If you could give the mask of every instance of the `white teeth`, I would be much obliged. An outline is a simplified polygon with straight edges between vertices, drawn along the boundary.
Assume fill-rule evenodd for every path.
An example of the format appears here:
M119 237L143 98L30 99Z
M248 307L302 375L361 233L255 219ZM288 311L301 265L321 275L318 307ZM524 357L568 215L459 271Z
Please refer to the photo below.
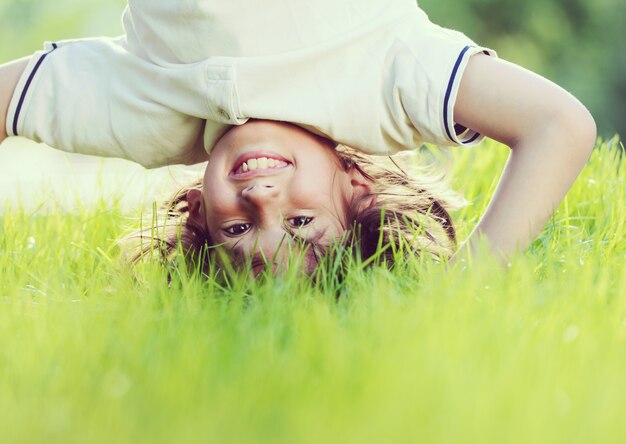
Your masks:
M284 161L266 157L256 158L249 159L241 164L241 172L253 171L257 169L261 169L282 168L288 165L288 163Z

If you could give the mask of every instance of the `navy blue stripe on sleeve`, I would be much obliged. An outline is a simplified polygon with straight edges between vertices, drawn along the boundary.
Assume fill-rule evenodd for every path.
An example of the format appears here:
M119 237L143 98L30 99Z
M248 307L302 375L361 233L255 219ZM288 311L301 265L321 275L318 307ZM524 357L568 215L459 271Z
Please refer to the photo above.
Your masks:
M20 96L16 109L14 116L13 123L13 135L18 137L18 130L17 132L19 118L26 96L29 88L37 72L45 58L52 52L57 49L57 45L54 43L52 43L52 49L42 55L37 62L31 72L28 78Z
M450 141L455 142L455 139L452 134L451 129L448 123L448 111L450 99L453 87L455 83L459 68L464 57L467 52L470 48L470 46L466 46L459 55L457 59L450 77L444 100L443 113L443 118L445 130L448 137Z
M476 132L473 136L468 139L462 141L463 144L469 144L473 142L480 137L481 134Z

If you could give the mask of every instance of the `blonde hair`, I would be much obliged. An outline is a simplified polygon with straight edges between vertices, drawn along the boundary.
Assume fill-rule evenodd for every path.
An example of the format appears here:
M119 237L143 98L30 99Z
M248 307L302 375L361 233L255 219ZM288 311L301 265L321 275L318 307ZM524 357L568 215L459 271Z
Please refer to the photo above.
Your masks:
M374 203L359 211L360 202L353 202L347 217L349 228L348 244L355 249L361 260L367 260L376 256L376 262L393 265L399 251L403 251L407 254L426 254L439 258L448 258L453 254L457 247L456 232L449 211L459 206L461 199L446 186L443 174L435 175L423 168L415 174L409 174L391 157L368 156L348 147L338 146L337 153L346 169L355 168L372 182L371 195L375 196Z
M347 202L345 218L345 234L339 241L341 247L348 249L361 260L393 266L398 256L398 251L413 255L425 254L438 258L449 258L456 249L456 234L449 210L456 207L461 200L444 183L442 175L436 176L422 171L418 174L407 174L401 166L390 157L366 155L343 145L337 145L335 151L342 168L346 171L354 167L371 182L371 192L353 202ZM202 187L202 181L198 180L179 190L162 205L152 225L126 238L137 240L129 258L134 263L146 258L157 259L167 263L182 254L191 266L207 269L215 246L206 227L198 225L189 216L188 190ZM328 249L328 245L311 245L318 260ZM364 200L369 200L367 207L363 209Z

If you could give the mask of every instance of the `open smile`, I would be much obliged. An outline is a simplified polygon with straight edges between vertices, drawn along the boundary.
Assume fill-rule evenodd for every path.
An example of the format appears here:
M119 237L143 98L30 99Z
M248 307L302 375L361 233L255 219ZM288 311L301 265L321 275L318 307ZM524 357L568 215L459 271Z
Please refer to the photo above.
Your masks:
M277 153L266 151L258 151L254 152L246 153L238 157L229 175L237 180L244 180L256 177L272 175L276 174L287 168L291 167L292 163Z

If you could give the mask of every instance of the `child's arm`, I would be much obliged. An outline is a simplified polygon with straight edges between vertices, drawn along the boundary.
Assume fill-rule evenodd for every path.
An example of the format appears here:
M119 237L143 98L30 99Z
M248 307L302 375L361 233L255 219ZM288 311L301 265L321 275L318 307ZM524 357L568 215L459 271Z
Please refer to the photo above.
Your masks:
M20 77L27 65L29 59L28 57L1 65L0 66L0 143L7 137L6 126L6 119L9 105L14 91Z
M512 150L497 188L485 213L463 247L461 254L471 252L484 235L494 253L506 257L511 252L524 250L540 231L569 189L586 162L594 146L596 138L595 122L585 107L575 98L563 89L547 80L515 65L490 57L478 55L471 58L462 80L455 107L456 122L508 145Z

